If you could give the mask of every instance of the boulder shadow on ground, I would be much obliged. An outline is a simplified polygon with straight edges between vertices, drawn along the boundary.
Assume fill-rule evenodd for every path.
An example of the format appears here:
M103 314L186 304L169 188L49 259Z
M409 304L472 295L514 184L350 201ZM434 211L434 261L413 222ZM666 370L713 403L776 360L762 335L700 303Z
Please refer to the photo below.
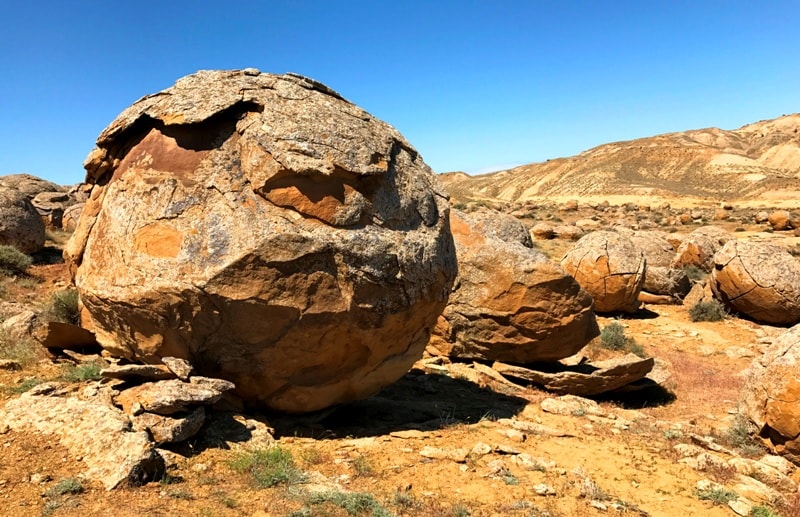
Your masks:
M668 405L677 400L677 396L671 391L657 383L649 379L645 378L632 385L628 391L622 391L612 392L592 397L591 398L599 402L610 402L624 409L641 409L651 407L656 407Z
M401 430L415 430L429 431L463 423L474 423L484 419L510 418L518 413L530 402L526 399L481 387L469 381L440 374L427 374L419 370L412 370L397 382L368 399L338 406L316 414L295 416L289 415L270 415L269 422L276 430L276 436L299 436L317 439L378 436Z

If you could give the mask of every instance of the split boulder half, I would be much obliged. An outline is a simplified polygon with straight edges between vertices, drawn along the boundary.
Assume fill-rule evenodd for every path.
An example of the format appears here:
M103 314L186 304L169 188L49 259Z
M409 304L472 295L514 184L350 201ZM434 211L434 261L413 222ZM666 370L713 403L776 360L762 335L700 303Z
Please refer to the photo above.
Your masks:
M592 299L579 284L558 265L550 263L542 253L523 245L530 242L527 233L505 231L506 241L483 232L485 218L476 219L470 214L452 213L451 225L458 255L459 271L457 285L438 323L429 349L432 354L462 359L497 360L523 364L540 361L554 361L574 354L600 333L591 308ZM508 227L513 217L497 214L495 227Z
M800 378L797 373L800 369L800 325L796 325L778 337L763 356L752 363L746 374L745 384L742 390L742 406L746 416L756 425L759 436L775 452L786 456L800 466Z
M715 296L733 310L760 322L781 325L793 325L800 322L800 263L784 248L754 242L740 241L729 241L714 257L714 269L711 276L711 287Z
M135 102L102 132L85 165L92 190L66 252L85 311L83 324L93 329L100 344L115 355L155 364L167 355L188 360L201 375L232 380L239 396L249 403L289 412L307 412L368 396L400 378L422 354L434 324L445 305L457 268L449 226L447 197L429 167L397 131L313 80L292 74L272 75L248 69L240 71L202 71L180 79L173 87Z
M646 260L643 254L633 243L629 237L612 231L598 231L589 234L582 238L565 255L560 264L590 294L594 301L594 310L599 313L624 312L635 312L639 307L638 297L645 281L646 267Z

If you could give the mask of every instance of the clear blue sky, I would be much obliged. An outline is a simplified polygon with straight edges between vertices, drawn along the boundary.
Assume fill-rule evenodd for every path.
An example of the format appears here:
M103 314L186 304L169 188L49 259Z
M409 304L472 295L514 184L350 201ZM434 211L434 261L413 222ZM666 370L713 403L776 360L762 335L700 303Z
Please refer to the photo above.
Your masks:
M101 130L135 99L171 85L177 78L200 69L256 67L268 73L296 72L322 81L368 111L397 127L437 172L460 170L472 172L569 155L605 142L710 126L732 129L751 122L800 111L800 1L553 1L264 1L40 1L5 2L0 20L0 175L25 171L66 185L83 180L82 162Z

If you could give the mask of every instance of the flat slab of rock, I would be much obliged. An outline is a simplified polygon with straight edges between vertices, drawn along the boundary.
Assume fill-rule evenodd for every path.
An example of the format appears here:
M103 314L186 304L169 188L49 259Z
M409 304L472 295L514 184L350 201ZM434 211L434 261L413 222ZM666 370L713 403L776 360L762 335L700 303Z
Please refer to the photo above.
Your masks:
M145 412L133 417L132 418L133 425L136 430L148 431L158 446L167 443L175 443L184 441L192 437L199 432L205 420L205 411L202 406L187 414L179 416L168 416Z
M654 368L654 358L643 359L633 354L629 354L625 356L595 363L584 363L574 366L568 366L557 363L550 365L554 370L548 371L536 370L497 362L493 364L492 368L505 376L524 380L542 386L547 390L559 393L583 396L590 396L613 391L643 378Z
M132 430L130 421L127 416L117 409L100 402L82 400L70 398L33 395L25 394L18 398L10 400L0 412L0 425L6 425L14 431L33 431L57 437L60 443L66 447L74 457L80 457L87 468L84 473L87 478L101 483L109 490L124 484L138 485L156 479L163 471L163 462L146 432Z
M100 371L101 377L126 380L128 379L161 380L172 379L176 376L166 366L154 365L128 364L130 365L112 365Z
M80 349L91 346L99 346L93 333L79 326L61 322L54 321L47 324L46 333L42 341L42 345L47 348L70 349Z
M129 414L135 413L134 404L138 403L144 411L164 415L169 415L184 411L193 406L215 404L221 397L224 390L220 390L208 384L187 383L176 379L146 383L123 391L115 397L115 402L123 407L124 411Z

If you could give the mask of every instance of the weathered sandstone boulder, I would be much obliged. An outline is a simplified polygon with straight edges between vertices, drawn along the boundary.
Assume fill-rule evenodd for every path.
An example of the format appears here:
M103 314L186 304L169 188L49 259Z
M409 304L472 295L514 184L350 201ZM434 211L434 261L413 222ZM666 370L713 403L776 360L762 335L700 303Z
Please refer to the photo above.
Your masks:
M533 248L533 242L529 232L519 219L513 216L494 210L483 209L478 211L466 213L464 212L459 212L458 217L468 222L476 231L489 237L508 242L518 242L524 246L529 248Z
M202 71L179 80L173 87L137 101L106 128L86 161L87 182L95 184L65 252L85 309L83 323L95 331L98 342L113 354L157 365L165 355L189 360L199 374L234 381L237 394L250 403L290 412L310 411L371 395L401 377L422 354L437 318L444 307L456 273L455 252L449 228L447 198L429 167L394 128L376 119L320 83L292 74L276 76L249 69L242 71Z
M591 305L591 298L563 269L549 262L544 255L515 241L503 241L486 235L456 214L451 214L450 220L458 254L459 274L454 291L437 325L429 347L431 353L451 357L524 363L556 360L574 354L599 333Z
M532 227L530 231L533 237L539 240L546 240L553 239L555 236L554 228L551 224L544 222L539 222Z
M635 312L639 306L638 295L644 283L646 271L646 260L641 251L636 248L630 238L613 231L598 231L587 235L579 240L573 248L567 252L561 262L562 267L589 293L594 301L594 310L598 312Z
M34 207L40 215L47 226L55 228L61 228L63 215L67 207L74 203L66 192L47 192L41 192L35 196L31 201Z
M637 231L630 236L634 246L642 252L647 262L645 281L641 290L649 293L679 297L684 296L691 289L691 284L684 270L672 267L672 262L675 256L675 249L668 239L668 234L658 231Z
M791 230L793 227L791 223L792 218L790 212L783 210L778 210L771 213L768 217L768 222L773 230L780 231Z
M17 191L23 193L27 198L32 200L37 194L44 192L58 192L65 191L65 188L56 184L29 174L21 173L23 174L15 174L0 176L0 187Z
M715 296L733 310L744 314L760 322L782 325L793 325L800 322L800 264L785 248L753 242L739 241L729 241L714 257L714 269L711 276L711 287Z
M671 265L675 268L685 268L689 266L693 266L708 272L713 268L713 256L727 241L729 236L726 232L708 227L704 227L696 230L689 234L681 243L677 248Z
M586 233L584 230L577 226L571 225L558 225L553 228L553 231L555 238L572 241L576 241L583 237Z
M45 239L45 230L44 223L24 192L0 186L0 244L13 246L24 253L34 253L43 247Z
M742 392L742 407L745 414L757 427L759 435L771 449L777 453L785 456L800 466L800 375L800 325L796 325L777 338L761 358L755 360L747 371L745 382Z

